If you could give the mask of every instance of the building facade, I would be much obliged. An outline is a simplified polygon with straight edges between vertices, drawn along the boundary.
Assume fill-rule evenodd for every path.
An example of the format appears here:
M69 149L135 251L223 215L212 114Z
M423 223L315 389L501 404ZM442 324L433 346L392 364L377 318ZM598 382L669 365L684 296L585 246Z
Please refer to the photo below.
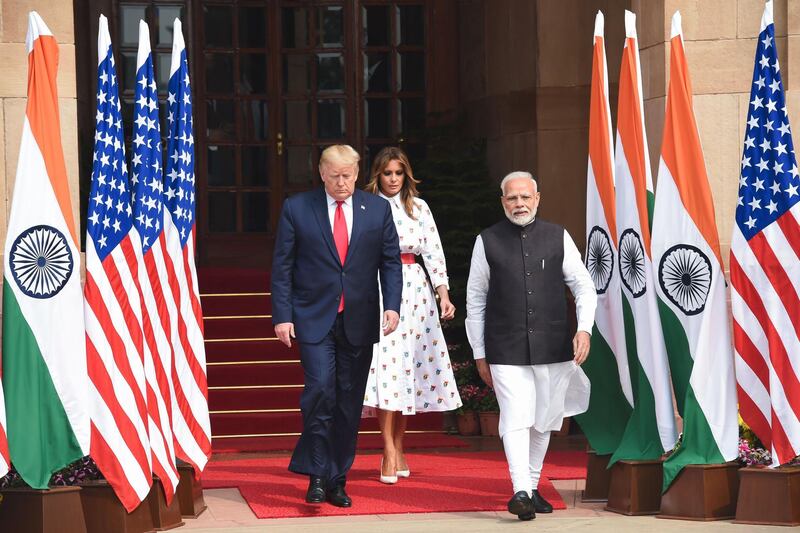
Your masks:
M130 130L139 18L149 22L157 79L163 98L169 73L173 18L183 19L194 92L199 263L268 267L272 238L283 198L317 184L316 163L321 146L344 142L356 146L366 163L382 145L401 143L415 160L427 156L419 140L422 129L462 118L470 134L487 139L488 179L498 180L510 170L531 170L540 181L543 217L564 224L583 247L592 35L596 10L605 12L612 118L616 111L616 85L624 36L623 9L637 13L650 158L656 178L668 74L670 17L676 8L682 11L686 49L694 87L696 112L716 206L723 256L727 258L737 193L739 168L762 0L148 0L80 0L68 1L0 0L0 238L4 241L25 106L27 59L24 45L28 10L38 10L60 43L59 89L62 135L76 218L80 221L89 187L93 140L98 14L108 16L118 66L126 125ZM800 84L800 2L775 0L776 35L791 120L799 125Z

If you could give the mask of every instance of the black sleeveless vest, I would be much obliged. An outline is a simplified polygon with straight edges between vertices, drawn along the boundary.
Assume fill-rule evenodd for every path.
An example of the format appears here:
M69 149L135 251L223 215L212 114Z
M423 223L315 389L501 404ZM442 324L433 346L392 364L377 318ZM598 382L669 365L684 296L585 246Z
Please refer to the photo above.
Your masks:
M505 220L483 231L481 236L490 270L490 276L485 317L485 332L486 360L490 364L529 365L569 361L573 356L567 321L567 308L562 269L564 254L564 227L538 219L523 228Z

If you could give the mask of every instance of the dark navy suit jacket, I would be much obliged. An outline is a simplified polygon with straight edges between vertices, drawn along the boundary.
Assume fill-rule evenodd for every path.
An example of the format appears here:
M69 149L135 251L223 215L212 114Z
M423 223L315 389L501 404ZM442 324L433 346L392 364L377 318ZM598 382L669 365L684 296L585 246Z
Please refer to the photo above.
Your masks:
M344 325L348 341L355 346L365 346L378 342L380 333L380 318L378 275L385 309L399 312L402 288L402 268L397 234L389 203L378 196L359 190L354 190L352 228L345 264L341 263L334 243L324 187L291 196L284 202L275 243L271 276L273 324L293 322L298 342L314 344L321 341L329 332L336 318L341 293L345 296Z

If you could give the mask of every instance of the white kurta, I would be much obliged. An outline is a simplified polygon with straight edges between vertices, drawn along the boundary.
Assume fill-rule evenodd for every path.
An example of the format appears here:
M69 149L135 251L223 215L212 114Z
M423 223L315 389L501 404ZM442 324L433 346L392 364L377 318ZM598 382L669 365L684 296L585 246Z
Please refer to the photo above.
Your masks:
M447 347L442 331L436 302L433 291L422 267L418 264L403 264L403 285L399 324L397 329L374 345L372 362L365 393L364 406L402 412L409 415L418 412L443 411L455 409L461 406ZM380 195L389 201L399 238L400 252L421 255L434 287L448 284L445 258L440 239L431 211L423 200L415 198L414 221L405 211L398 196L391 198ZM374 414L365 408L365 415Z
M572 361L566 362L535 365L490 365L496 394L500 408L500 423L499 432L501 437L508 431L531 427L541 432L559 429L564 417L579 414L588 410L590 383L583 370ZM486 259L482 238L478 235L473 252L467 288L467 318L465 322L466 331L475 359L484 359L487 351L484 342L485 310L491 270ZM568 233L564 231L564 255L562 270L565 282L575 298L578 330L591 333L597 300L595 286L581 259L580 253Z

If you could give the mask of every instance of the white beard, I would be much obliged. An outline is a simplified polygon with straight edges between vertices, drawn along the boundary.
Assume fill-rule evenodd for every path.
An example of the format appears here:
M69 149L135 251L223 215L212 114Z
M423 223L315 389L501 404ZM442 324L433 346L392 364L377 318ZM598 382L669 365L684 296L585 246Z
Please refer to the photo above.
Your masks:
M535 211L527 215L521 216L514 216L510 211L505 211L506 216L510 222L516 225L521 226L525 226L529 224L534 220L537 211Z

